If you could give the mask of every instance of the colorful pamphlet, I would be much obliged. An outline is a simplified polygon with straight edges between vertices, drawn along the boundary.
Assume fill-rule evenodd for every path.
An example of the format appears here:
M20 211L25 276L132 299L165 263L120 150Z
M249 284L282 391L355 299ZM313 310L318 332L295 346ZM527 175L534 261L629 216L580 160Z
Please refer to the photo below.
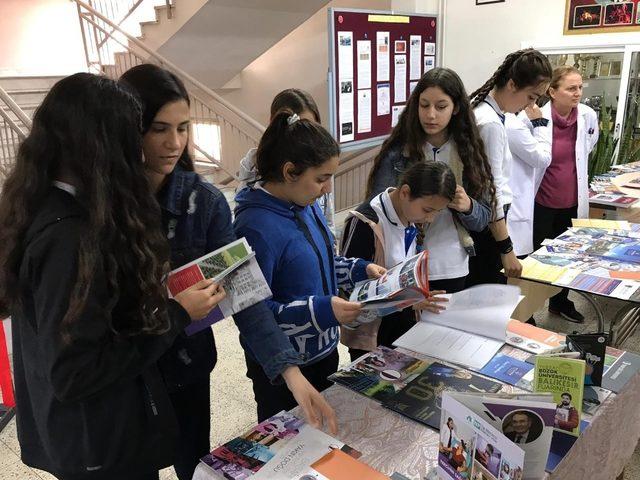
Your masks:
M311 464L308 470L301 476L289 477L296 480L352 480L356 479L379 480L389 480L389 477L377 471L371 467L359 461L340 450L335 449L331 451L318 460Z
M387 347L381 346L375 350L366 354L329 377L331 381L338 383L382 403L404 388L407 384L428 367L429 363Z
M533 365L506 355L498 354L479 372L482 374L515 386L529 371L533 370Z
M216 282L221 282L226 292L226 296L204 319L192 322L185 330L188 336L207 328L217 322L257 303L271 296L271 291L255 258L255 254L245 239L242 238L170 272L168 280L168 288L172 297L202 280L207 279L212 279Z
M389 269L381 278L363 281L356 284L350 296L349 301L361 303L363 311L355 322L346 327L354 328L361 324L370 322L376 319L402 310L424 300L429 295L428 272L428 254L426 250Z
M557 405L555 419L555 427L575 435L579 435L579 425L581 414L584 388L585 362L581 360L549 356L538 356L535 361L534 382L534 392L551 392Z
M194 475L194 479L203 478L212 473L221 478L233 480L243 480L251 477L252 480L285 480L306 478L305 475L321 474L326 476L312 476L308 478L339 480L346 478L360 478L385 479L379 473L356 460L361 454L347 445L317 429L312 427L290 413L283 411L257 425L248 431L217 448L203 458ZM337 476L333 473L336 469L345 471L367 472L367 477L353 477Z
M433 363L400 391L383 402L383 406L424 424L436 429L440 428L440 421L442 393L448 391L496 392L501 388L501 384L478 376L466 370L456 368L439 363Z
M619 208L628 208L635 204L638 200L638 198L628 196L623 194L603 193L593 194L589 199L589 202L593 204L612 206ZM633 188L640 188L640 185L637 185Z
M553 431L556 407L551 394L516 393L512 394L502 393L491 394L475 393L456 393L451 394L454 398L472 411L479 417L497 430L510 441L514 443L525 452L524 470L521 478L528 479L538 479L543 478ZM448 432L441 429L441 439L449 437ZM443 428L449 428L443 412ZM440 451L447 449L445 443L441 442ZM506 476L506 470L501 470L501 475ZM513 476L513 471L508 478L518 478Z
M466 397L448 391L443 393L442 408L443 413L440 425L440 437L437 470L439 479L454 480L485 478L495 480L502 478L522 478L525 464L525 453L523 449L507 438L503 432L488 422L483 415L476 412L465 404Z
M521 299L519 287L511 285L500 285L488 284L476 286L447 296L449 300L444 311L434 314L427 311L422 312L420 321L406 333L394 342L395 345L439 359L471 368L480 369L488 363L504 344L507 325L510 321L512 313Z

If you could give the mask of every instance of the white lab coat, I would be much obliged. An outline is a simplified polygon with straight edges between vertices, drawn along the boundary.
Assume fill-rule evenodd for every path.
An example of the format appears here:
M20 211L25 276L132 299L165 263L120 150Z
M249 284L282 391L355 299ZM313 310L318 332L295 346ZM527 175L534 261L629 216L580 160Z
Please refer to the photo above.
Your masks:
M581 103L578 106L576 149L576 162L578 197L578 218L589 218L589 213L588 157L590 153L596 145L599 134L598 117L595 111L588 106ZM551 112L551 102L549 102L541 108L544 118L549 119L548 128L553 131L552 117ZM538 174L536 181L536 193L544 175L544 170L536 173Z
M505 125L510 150L512 157L512 169L509 184L513 197L507 220L507 225L516 255L525 255L533 252L533 218L535 198L542 174L551 162L552 129L548 126L533 127L524 110L518 115L506 114Z

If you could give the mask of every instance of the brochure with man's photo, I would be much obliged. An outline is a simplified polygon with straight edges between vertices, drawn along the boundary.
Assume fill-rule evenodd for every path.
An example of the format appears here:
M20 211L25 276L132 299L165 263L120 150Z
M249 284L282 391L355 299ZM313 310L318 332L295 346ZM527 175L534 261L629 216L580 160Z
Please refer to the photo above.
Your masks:
M443 393L442 406L442 415L440 425L440 436L437 467L438 477L445 480L465 480L478 478L496 480L507 478L522 478L525 464L525 453L523 449L510 440L500 431L464 403L467 396L448 391Z

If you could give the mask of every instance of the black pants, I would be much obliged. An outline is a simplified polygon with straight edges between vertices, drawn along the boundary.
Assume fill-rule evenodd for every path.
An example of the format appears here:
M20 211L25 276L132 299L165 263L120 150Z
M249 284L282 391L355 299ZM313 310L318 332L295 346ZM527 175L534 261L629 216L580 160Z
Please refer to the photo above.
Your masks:
M180 441L174 465L175 472L179 480L191 480L195 469L200 459L210 452L210 380L208 376L200 382L187 385L169 394L177 417L180 430Z
M535 250L541 247L542 241L546 239L553 239L567 230L571 225L571 219L577 217L577 206L564 209L556 209L543 206L535 202L534 210L533 237ZM549 303L549 308L561 308L568 300L569 289L564 288L556 295L550 298Z
M481 232L470 232L471 236L474 241L475 251L475 256L469 257L469 274L466 280L466 288L481 284L507 284L507 278L501 271L503 267L500 252L493 236L488 226ZM507 222L507 216L510 205L504 205L504 221Z
M245 352L245 357L247 368L247 377L252 379L254 395L257 405L258 423L276 414L282 410L290 410L298 404L285 384L273 385L265 374L261 366ZM339 360L337 347L330 354L317 362L301 367L301 371L306 378L318 391L322 391L334 384L326 378L337 371Z
M377 335L377 345L393 348L393 342L400 337L415 325L415 315L412 309L410 308L398 313L383 317ZM458 278L429 281L429 289L432 291L443 290L449 293L455 293L464 289L466 277L460 277ZM349 348L350 357L352 361L367 353L367 351L353 348Z

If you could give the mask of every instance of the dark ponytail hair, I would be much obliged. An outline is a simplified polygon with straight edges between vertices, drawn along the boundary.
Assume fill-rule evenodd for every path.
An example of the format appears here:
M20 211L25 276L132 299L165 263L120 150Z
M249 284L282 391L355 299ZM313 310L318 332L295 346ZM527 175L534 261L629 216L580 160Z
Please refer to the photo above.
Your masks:
M256 163L259 179L263 181L284 182L282 167L289 161L295 166L295 174L299 175L311 167L318 167L330 159L339 155L340 151L337 143L328 131L319 124L308 120L299 119L297 114L288 109L280 111L274 115L270 124L264 133L258 146L256 157Z
M153 64L143 64L131 68L120 77L119 82L132 90L139 100L143 107L142 120L142 133L146 134L150 128L159 110L169 103L184 100L190 107L190 100L189 95L183 83L176 75L169 71ZM194 171L194 163L187 148L185 148L178 162L183 169L189 171Z
M321 124L321 118L318 107L314 99L308 92L295 88L289 88L278 93L273 100L270 109L270 115L272 119L280 110L288 109L297 114L301 114L305 109L312 113L316 122Z
M398 188L407 185L410 189L410 198L415 199L426 196L434 195L441 196L452 201L455 195L456 187L456 182L454 174L448 165L443 162L418 162L411 166L401 174L398 184Z
M425 162L424 146L427 140L427 136L421 124L419 117L420 96L427 88L434 87L440 88L452 101L456 112L451 118L447 130L454 142L463 166L463 177L468 194L474 198L482 198L493 204L495 197L495 189L490 167L463 82L454 70L446 68L434 68L423 75L410 96L406 106L399 118L398 123L384 143L375 159L368 180L366 198L370 198L374 193L373 188L376 176L384 159L393 148L402 148L409 158L409 165Z
M509 79L513 80L515 86L519 89L532 86L537 86L542 82L549 81L552 76L552 68L546 56L540 52L532 48L528 48L514 52L509 54L487 82L469 96L473 109L482 102L494 87L503 88L507 83Z

